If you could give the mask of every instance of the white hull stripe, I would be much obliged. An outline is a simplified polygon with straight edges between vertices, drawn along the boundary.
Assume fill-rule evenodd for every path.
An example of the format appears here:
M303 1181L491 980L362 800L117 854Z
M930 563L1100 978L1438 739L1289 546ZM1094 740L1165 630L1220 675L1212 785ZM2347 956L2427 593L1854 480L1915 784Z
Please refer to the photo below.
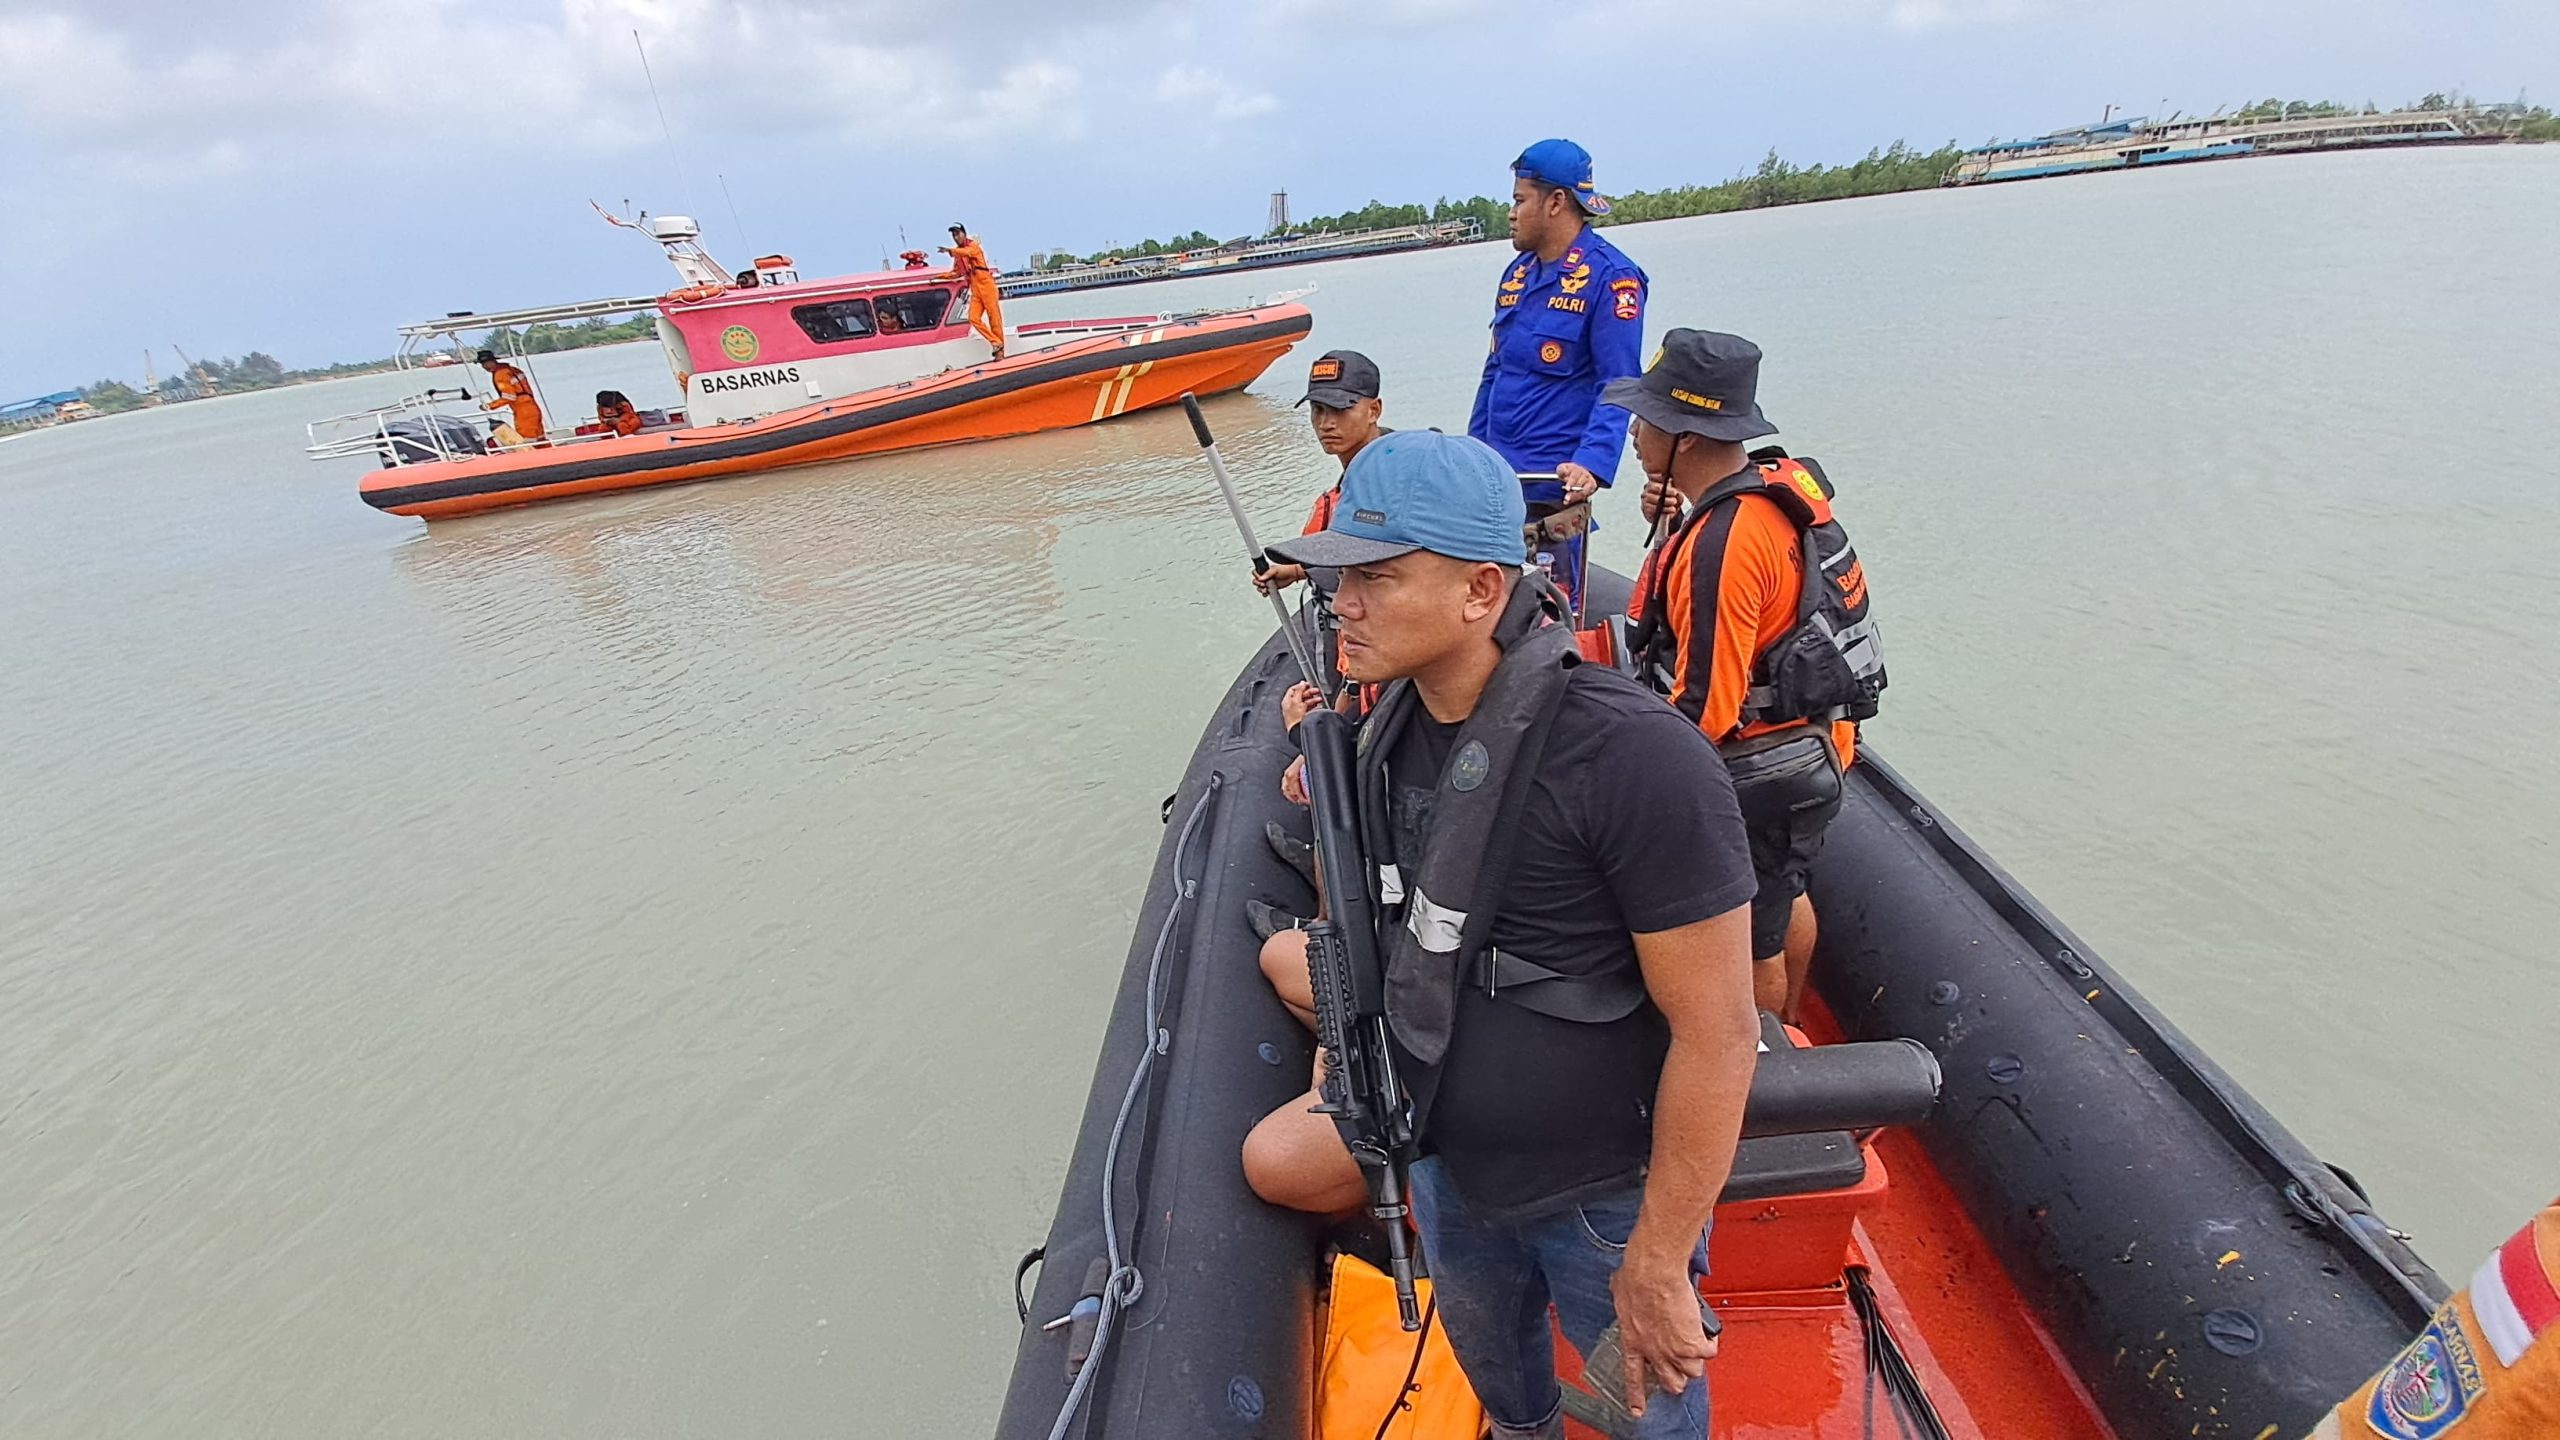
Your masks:
M2473 1309L2485 1339L2502 1364L2512 1368L2540 1334L2560 1323L2560 1293L2541 1265L2534 1226L2526 1227L2492 1254L2472 1277L2470 1292Z

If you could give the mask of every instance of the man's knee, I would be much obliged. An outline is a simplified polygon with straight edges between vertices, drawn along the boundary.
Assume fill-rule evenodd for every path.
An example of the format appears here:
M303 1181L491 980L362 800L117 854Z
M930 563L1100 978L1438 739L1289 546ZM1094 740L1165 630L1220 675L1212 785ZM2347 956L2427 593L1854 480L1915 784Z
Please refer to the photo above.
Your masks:
M1357 1166L1328 1119L1305 1113L1315 1098L1309 1094L1264 1117L1247 1136L1242 1153L1243 1169L1250 1189L1267 1204L1314 1213L1334 1213L1357 1208L1366 1198L1366 1186Z
M1305 931L1292 929L1279 931L1264 942L1259 953L1259 965L1262 973L1284 1002L1302 1009L1312 1009L1312 985L1308 970Z

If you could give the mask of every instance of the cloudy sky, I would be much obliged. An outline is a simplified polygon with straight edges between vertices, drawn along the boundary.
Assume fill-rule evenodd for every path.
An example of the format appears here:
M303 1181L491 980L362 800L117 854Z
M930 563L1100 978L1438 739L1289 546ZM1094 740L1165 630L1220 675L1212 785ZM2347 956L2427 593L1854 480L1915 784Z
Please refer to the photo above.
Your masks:
M1921 144L2038 132L2118 107L2205 110L2266 95L2396 103L2457 85L2485 99L2560 97L2560 7L2547 0L2294 0L2274 4L2052 0L860 0L798 5L748 0L123 0L0 0L0 243L11 285L0 341L0 401L114 375L138 379L143 347L232 355L261 348L296 366L387 354L394 324L426 315L655 290L670 280L654 249L598 223L585 201L698 214L723 258L785 249L812 275L861 268L958 217L979 228L999 263L1198 228L1226 236L1258 227L1271 189L1288 188L1299 213L1500 190L1523 142L1563 132L1596 151L1604 190L1727 178L1774 146L1792 160L1841 162L1900 136ZM644 80L632 33L641 32L674 135L672 155Z

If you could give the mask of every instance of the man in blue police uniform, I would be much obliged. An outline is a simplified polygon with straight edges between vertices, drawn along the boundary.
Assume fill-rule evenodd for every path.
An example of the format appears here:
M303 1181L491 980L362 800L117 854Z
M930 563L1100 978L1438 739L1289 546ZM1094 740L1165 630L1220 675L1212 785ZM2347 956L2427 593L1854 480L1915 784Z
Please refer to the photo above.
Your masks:
M1587 225L1588 217L1607 215L1610 204L1595 192L1590 155L1571 140L1547 139L1530 146L1515 160L1510 230L1517 257L1503 272L1491 325L1489 349L1467 432L1490 445L1519 473L1553 472L1558 480L1528 483L1525 496L1533 510L1584 501L1612 481L1629 424L1626 410L1599 402L1600 390L1612 380L1641 373L1645 273ZM1584 542L1579 535L1550 546L1555 580L1579 602Z

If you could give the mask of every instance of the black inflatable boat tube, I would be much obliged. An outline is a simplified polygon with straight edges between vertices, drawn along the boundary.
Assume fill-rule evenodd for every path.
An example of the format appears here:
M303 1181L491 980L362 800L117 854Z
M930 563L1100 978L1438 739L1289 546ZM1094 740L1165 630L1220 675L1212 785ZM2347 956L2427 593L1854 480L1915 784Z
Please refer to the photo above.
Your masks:
M1821 933L1811 981L1851 1038L1908 1036L1927 1043L1945 1069L1936 1118L1913 1132L2121 1435L2251 1439L2301 1435L2413 1335L2445 1288L2368 1206L1864 745L1811 880Z

